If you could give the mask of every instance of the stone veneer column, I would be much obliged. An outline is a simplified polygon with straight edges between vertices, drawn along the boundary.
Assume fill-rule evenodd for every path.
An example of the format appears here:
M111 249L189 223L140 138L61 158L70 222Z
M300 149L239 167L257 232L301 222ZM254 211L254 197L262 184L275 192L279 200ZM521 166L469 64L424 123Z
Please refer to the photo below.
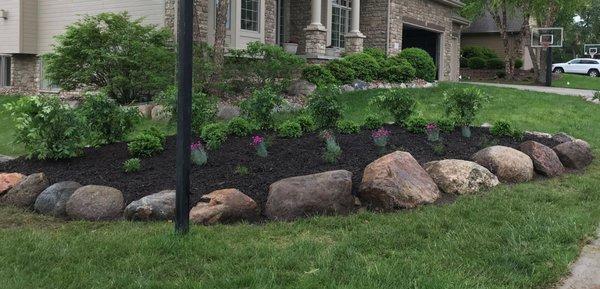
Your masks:
M345 35L345 49L346 53L355 53L362 52L363 50L364 39L366 38L360 31L360 0L352 0L351 4L352 6L352 16L351 31Z
M321 10L322 4L321 0L311 0L311 23L304 29L305 33L306 43L305 51L308 58L321 56L325 54L326 46L326 38L327 32L326 28L322 25L321 20Z

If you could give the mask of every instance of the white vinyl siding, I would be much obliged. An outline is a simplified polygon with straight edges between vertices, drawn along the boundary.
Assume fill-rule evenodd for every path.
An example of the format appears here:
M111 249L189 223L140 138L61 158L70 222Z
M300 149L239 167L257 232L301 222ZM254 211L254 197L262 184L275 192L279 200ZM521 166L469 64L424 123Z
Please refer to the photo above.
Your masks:
M21 4L21 0L0 0L0 9L7 11L7 19L0 19L0 53L12 54L13 53L20 53L20 47L21 21L21 15L20 10Z

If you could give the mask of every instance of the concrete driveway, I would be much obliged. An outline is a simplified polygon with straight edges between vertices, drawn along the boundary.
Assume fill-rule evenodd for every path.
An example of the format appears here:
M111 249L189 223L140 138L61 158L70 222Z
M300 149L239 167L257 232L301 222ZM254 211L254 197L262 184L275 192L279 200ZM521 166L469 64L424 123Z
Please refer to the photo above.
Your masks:
M555 87L537 86L521 85L505 84L474 82L460 82L463 83L477 85L489 86L506 88L510 88L527 91L532 91L546 93L550 93L571 96L576 96L581 97L585 100L596 104L600 104L600 100L593 100L593 97L596 91L592 90L576 89Z

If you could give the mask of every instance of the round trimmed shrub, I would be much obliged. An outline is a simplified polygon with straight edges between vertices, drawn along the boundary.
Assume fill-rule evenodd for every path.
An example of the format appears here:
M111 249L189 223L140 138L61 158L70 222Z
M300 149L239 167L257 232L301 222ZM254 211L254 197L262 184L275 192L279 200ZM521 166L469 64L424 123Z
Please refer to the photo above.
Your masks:
M283 123L277 127L277 132L278 136L285 138L298 138L302 136L303 132L302 127L298 122L290 120L288 120Z
M385 64L387 60L387 56L385 52L381 49L377 48L365 48L364 51L364 53L368 54L374 57L380 65L384 65Z
M469 66L468 58L462 57L460 59L460 68L468 68Z
M407 130L412 133L425 133L426 131L426 127L428 123L428 121L422 117L418 116L416 117L412 117L407 120L406 120L404 124Z
M521 59L516 59L515 62L515 68L518 69L522 69L524 65L524 61Z
M239 137L244 137L249 135L253 133L256 129L256 125L255 125L249 120L245 118L239 117L235 117L228 122L227 129L228 133Z
M486 47L478 46L468 46L461 49L461 56L468 59L474 57L480 57L486 59L490 59L499 58L497 54L492 50Z
M313 65L309 65L303 69L302 74L302 78L314 84L318 85L322 85L333 84L337 83L336 79L331 72L322 65L315 64Z
M416 70L406 59L401 59L393 62L392 61L392 65L385 67L382 71L382 78L388 82L397 83L401 83L408 82L414 79L416 74Z
M333 76L337 81L338 83L345 84L349 84L356 80L356 71L351 67L351 63L345 59L337 59L331 61L326 64L326 67Z
M489 59L486 61L486 65L488 69L503 69L505 68L505 64L503 60L498 58L492 58L494 59Z
M316 130L317 128L316 122L314 118L307 114L306 114L299 116L296 120L301 126L303 131L309 133L307 132L312 132Z
M485 69L487 65L486 61L484 58L478 57L473 57L468 59L468 64L469 68L474 69Z
M433 59L425 50L418 48L409 48L403 50L399 53L397 57L405 59L415 68L416 72L416 77L430 82L435 80L436 74L436 68L435 63Z
M364 126L365 128L374 130L375 129L381 128L384 124L384 118L377 114L369 114L371 115L367 115L365 119Z
M356 77L363 81L370 82L376 79L378 75L379 71L381 67L376 59L372 55L365 53L356 53L345 57L344 59L350 63L350 67L356 72Z
M336 126L338 131L343 134L351 134L360 132L360 125L357 123L353 121L347 120L341 120L337 122Z
M211 150L218 149L221 145L223 143L227 140L227 132L228 128L225 123L212 123L214 124L209 124L204 127L201 132L201 138L205 141L207 148Z

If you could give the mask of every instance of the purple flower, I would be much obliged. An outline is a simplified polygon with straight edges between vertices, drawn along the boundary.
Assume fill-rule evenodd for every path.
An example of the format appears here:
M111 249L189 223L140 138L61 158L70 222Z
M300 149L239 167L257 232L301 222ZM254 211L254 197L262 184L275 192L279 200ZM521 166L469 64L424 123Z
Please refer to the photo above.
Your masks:
M262 145L264 141L264 138L260 136L256 135L257 136L253 136L252 141L252 145L257 146Z
M426 130L429 132L437 131L438 129L438 127L436 123L429 123L428 125L427 123Z
M372 135L373 138L376 139L386 138L390 136L391 132L388 130L384 128L381 128L376 131L373 132Z
M202 143L200 141L196 141L198 142L192 143L190 147L192 151L199 150L204 150Z

